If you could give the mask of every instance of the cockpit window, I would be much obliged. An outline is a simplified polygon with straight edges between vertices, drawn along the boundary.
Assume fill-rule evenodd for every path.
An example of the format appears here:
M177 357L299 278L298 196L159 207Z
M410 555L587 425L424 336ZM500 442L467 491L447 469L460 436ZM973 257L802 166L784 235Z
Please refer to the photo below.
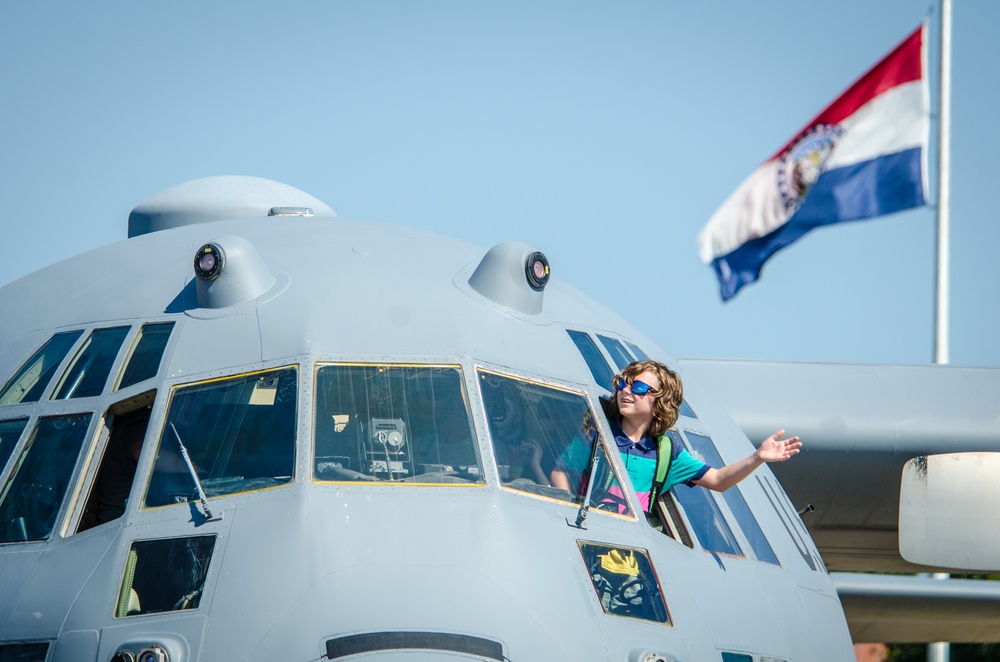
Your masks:
M27 419L12 420L0 422L0 476L2 476L7 463L27 423Z
M347 481L452 484L482 483L483 479L468 405L459 368L451 366L387 365L331 365L318 366L316 381L315 455L314 478L318 481Z
M47 539L51 534L60 508L70 483L70 479L93 414L74 415L39 419L30 437L22 449L15 466L0 494L0 543Z
M115 613L115 618L198 608L200 603L216 540L214 535L154 540L133 542L128 555Z
M153 377L157 374L164 351L174 325L173 322L163 323L147 324L141 327L136 336L115 390L119 390Z
M479 382L488 419L495 457L502 483L505 487L579 504L585 496L594 452L598 455L597 475L591 495L590 506L596 509L630 514L619 480L610 465L592 410L586 397L581 393L480 370Z
M723 515L710 490L704 489L690 489L681 485L671 491L684 510L692 529L703 548L707 551L736 556L745 556L727 521ZM674 444L685 445L678 430L670 429L667 433L672 439Z
M615 339L598 334L598 338L616 364L618 372L622 370L629 365L633 361L632 357L625 349L621 342Z
M613 547L607 544L578 541L581 553L604 613L613 616L636 618L666 625L671 623L656 574L650 561L648 551L644 549L624 547Z
M779 562L762 530L745 500L738 485L730 488L722 493L723 498L751 546L758 560L777 565ZM685 434L690 444L693 452L697 457L711 466L721 467L725 464L710 437L685 430Z
M568 334L584 359L596 383L605 390L611 391L614 374L591 337L582 331L567 330Z
M56 334L27 361L0 393L0 405L5 405L38 401L55 371L78 338L83 334L81 330Z
M31 642L27 643L9 643L0 644L0 662L43 662L47 659L49 647L49 642Z
M126 326L94 330L81 346L60 380L52 399L56 400L96 396L102 393L113 363L130 329Z
M627 346L633 355L636 359L641 361L649 359L649 356L639 347L636 344L626 341Z
M205 493L209 498L273 487L291 482L293 474L296 429L297 371L293 366L175 387L172 393L144 503L150 507L198 500L197 488L191 470L195 471Z

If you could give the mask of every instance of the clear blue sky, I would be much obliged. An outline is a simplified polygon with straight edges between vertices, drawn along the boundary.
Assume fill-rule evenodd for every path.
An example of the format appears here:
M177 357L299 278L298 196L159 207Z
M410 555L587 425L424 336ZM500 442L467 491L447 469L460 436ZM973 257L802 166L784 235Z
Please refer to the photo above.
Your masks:
M0 8L4 37L0 44L0 191L4 204L0 284L52 262L124 238L130 208L168 186L208 175L243 174L275 179L312 193L344 216L424 228L487 246L506 240L521 240L544 250L560 277L634 321L674 356L928 364L932 357L934 218L931 208L816 231L771 259L759 281L722 305L713 273L697 257L694 238L711 213L751 171L926 17L931 16L931 48L938 44L935 0L760 1L497 2L129 2L6 2ZM1000 366L1000 303L994 266L1000 233L996 209L1000 42L1000 4L992 0L956 0L954 16L951 360L955 364Z

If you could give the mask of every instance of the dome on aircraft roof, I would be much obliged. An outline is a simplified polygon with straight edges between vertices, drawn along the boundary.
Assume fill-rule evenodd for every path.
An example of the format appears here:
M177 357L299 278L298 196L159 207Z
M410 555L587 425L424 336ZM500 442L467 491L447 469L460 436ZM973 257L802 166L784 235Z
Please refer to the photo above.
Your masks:
M128 238L170 228L229 219L290 215L336 217L335 212L320 200L294 187L268 179L245 176L213 176L189 181L169 188L154 195L136 206L130 214L128 224Z

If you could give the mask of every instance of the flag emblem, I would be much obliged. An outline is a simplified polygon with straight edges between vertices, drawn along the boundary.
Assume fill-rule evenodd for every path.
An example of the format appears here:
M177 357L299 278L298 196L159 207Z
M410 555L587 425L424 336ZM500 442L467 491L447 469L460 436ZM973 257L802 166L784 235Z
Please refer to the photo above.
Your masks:
M763 264L775 253L819 226L877 217L925 204L927 151L929 120L924 50L926 26L921 26L828 106L755 171L719 207L697 237L700 258L715 269L723 301L730 299L744 286L757 280Z
M778 190L785 210L791 212L797 210L801 203L820 176L831 153L843 131L838 125L822 124L811 129L780 157L776 174Z

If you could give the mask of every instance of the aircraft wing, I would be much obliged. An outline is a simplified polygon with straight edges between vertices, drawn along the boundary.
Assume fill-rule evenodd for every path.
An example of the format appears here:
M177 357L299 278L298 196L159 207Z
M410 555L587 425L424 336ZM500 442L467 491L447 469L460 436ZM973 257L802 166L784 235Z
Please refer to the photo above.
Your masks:
M909 573L946 572L951 569L908 563L899 553L900 488L904 465L913 458L944 453L1000 451L1000 369L941 366L868 365L686 359L680 361L686 388L705 388L713 394L755 445L781 427L803 439L803 451L789 462L770 465L797 508L815 507L802 517L830 570ZM957 641L972 642L1000 642L1000 582L992 581L832 572L854 641L909 642ZM987 530L996 528L993 518L1000 504L972 502L964 514Z
M866 365L686 359L680 361L686 385L703 386L718 400L754 444L781 428L803 439L803 451L791 461L770 465L797 509L812 504L815 510L802 516L830 570L897 572L941 572L948 569L914 565L900 557L898 530L901 476L904 464L912 458L931 454L982 451L1000 451L1000 369L941 366ZM971 502L968 507L976 512L991 510Z
M926 643L941 641L970 642L996 642L1000 629L1000 581L960 579L934 579L930 577L844 573L831 573L832 578L843 606L853 640L857 642Z

